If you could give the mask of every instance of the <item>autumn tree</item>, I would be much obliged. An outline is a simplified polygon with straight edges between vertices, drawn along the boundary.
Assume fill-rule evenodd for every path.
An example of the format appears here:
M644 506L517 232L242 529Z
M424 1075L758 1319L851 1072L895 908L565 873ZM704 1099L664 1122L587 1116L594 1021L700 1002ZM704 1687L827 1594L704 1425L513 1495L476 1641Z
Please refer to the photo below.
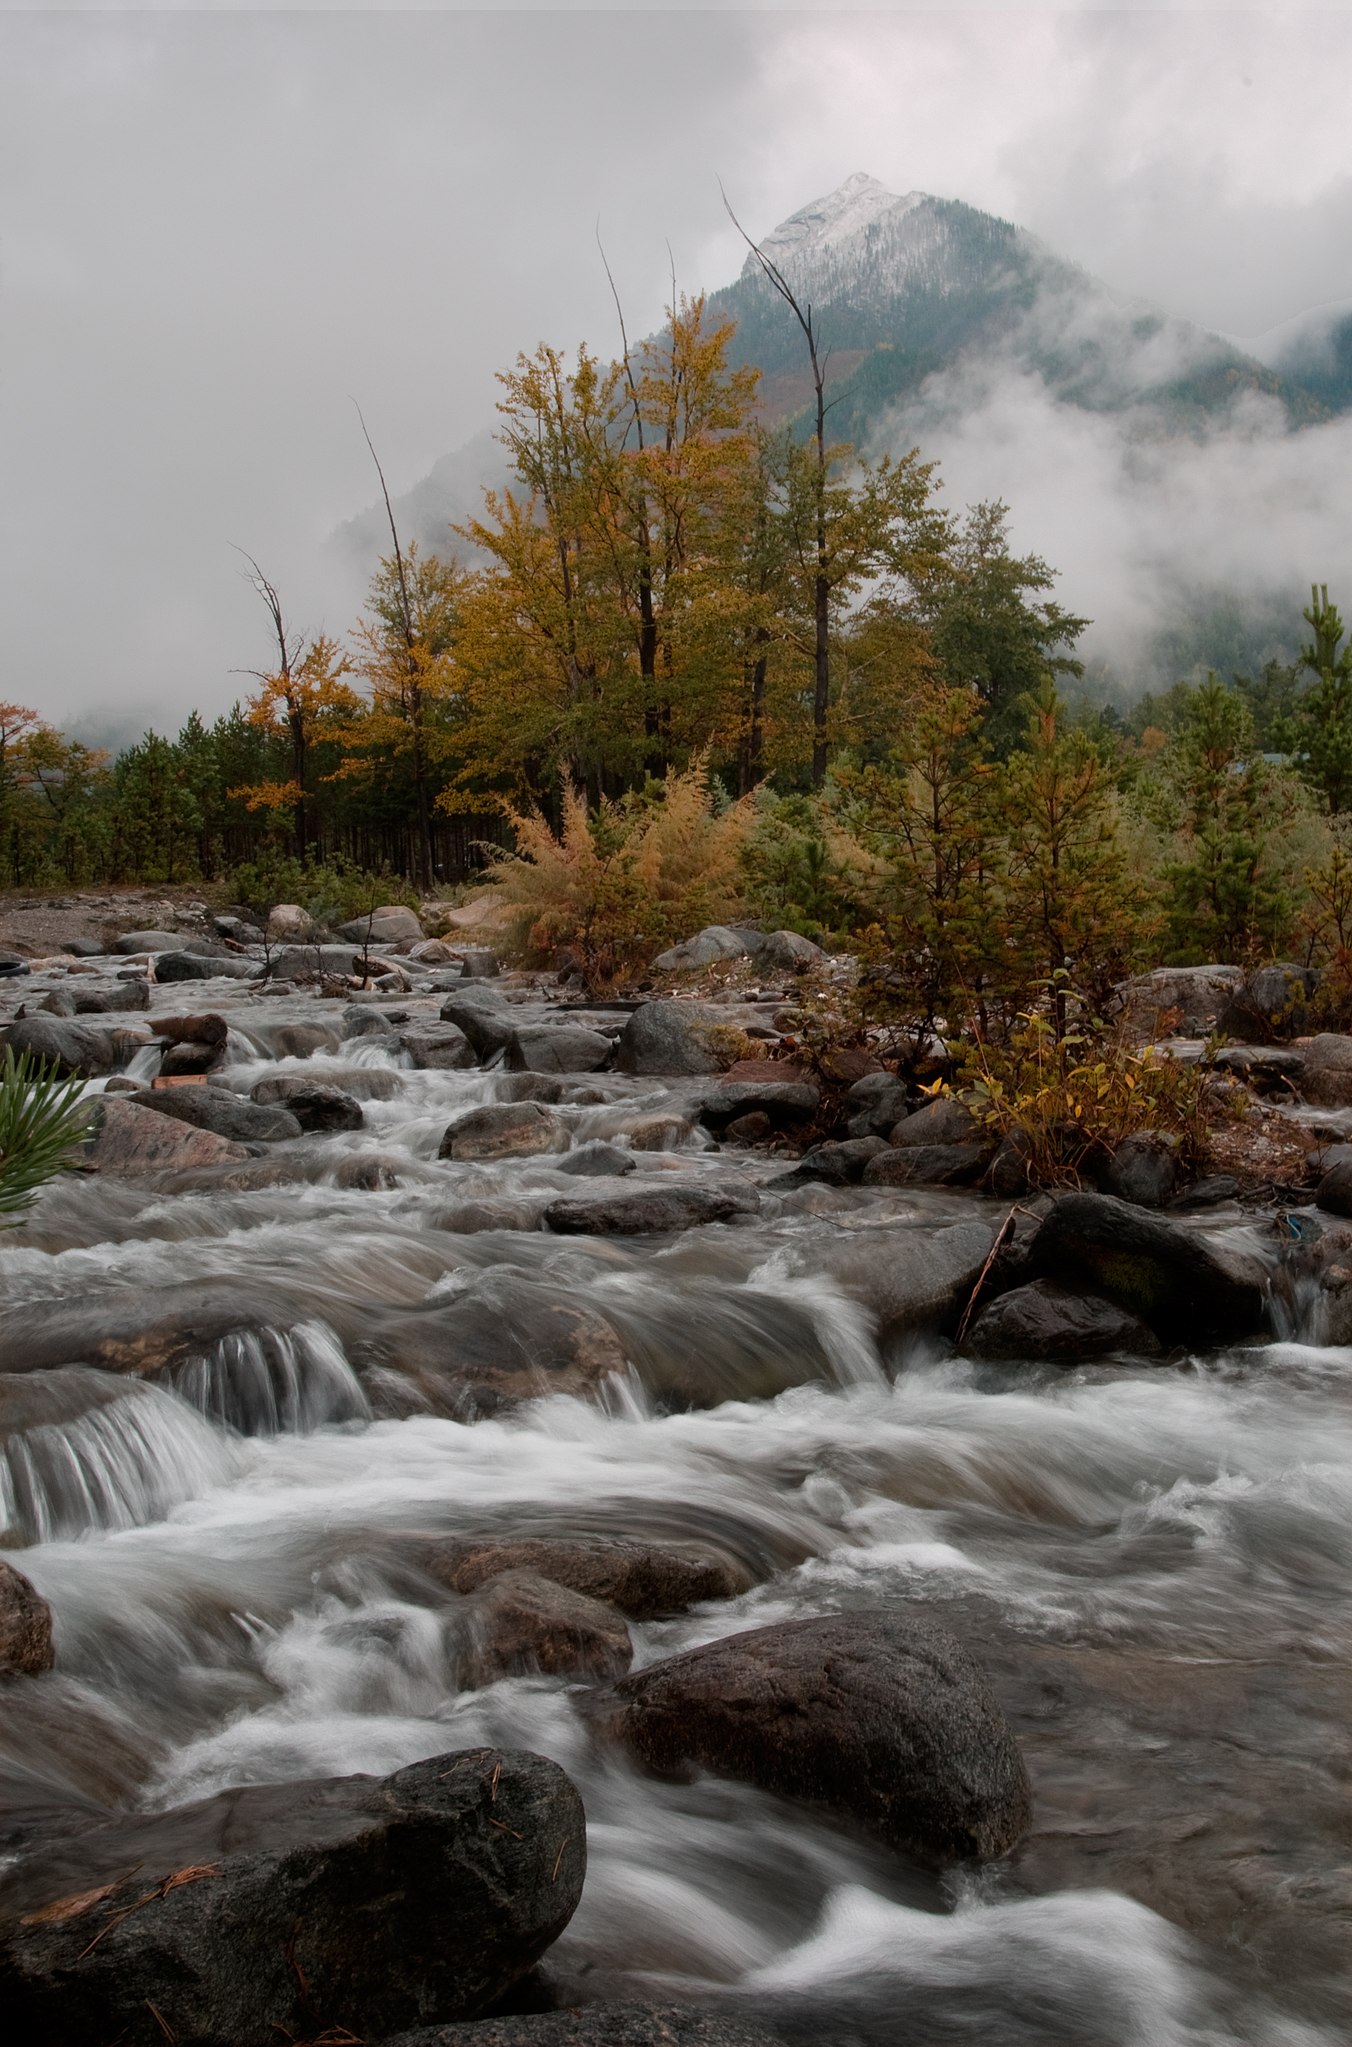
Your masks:
M358 698L344 679L350 666L336 642L321 634L312 640L288 628L278 591L252 558L246 556L249 566L248 580L261 598L269 616L276 656L273 668L252 671L261 686L248 700L246 714L251 723L265 733L281 735L285 742L289 772L284 778L268 780L230 792L243 798L251 810L291 815L296 858L304 862L309 848L310 759L317 737L340 718L349 717L358 709Z

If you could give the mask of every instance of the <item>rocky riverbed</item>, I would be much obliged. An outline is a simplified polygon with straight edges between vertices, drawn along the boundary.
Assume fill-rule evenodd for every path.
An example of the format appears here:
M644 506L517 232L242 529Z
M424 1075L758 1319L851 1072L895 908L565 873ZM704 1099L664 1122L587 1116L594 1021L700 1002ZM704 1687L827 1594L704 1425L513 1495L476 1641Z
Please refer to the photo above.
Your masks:
M8 1561L0 1573L0 1976L19 2042L400 2041L400 2047L1004 2043L1077 2047L1332 2047L1351 2003L1347 1790L1352 1464L1345 1321L1351 1244L1331 1171L1322 1198L1255 1210L1214 1186L1199 1209L1160 1210L1103 1194L997 1200L942 1157L971 1141L864 1074L825 1134L814 1082L755 1062L793 988L788 955L734 1001L592 1005L405 928L283 948L169 905L176 929L78 932L84 956L34 950L0 986L5 1033L84 1075L100 1103L87 1154L0 1243L0 1476ZM1315 1086L1303 1149L1342 1134Z

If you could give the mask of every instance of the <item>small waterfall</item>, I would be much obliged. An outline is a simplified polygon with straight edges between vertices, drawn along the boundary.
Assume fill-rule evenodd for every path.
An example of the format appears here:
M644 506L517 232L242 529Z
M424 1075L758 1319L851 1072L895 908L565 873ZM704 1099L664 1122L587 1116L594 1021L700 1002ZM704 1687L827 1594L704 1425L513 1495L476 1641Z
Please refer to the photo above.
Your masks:
M116 1398L69 1421L54 1421L8 1435L0 1444L0 1541L22 1545L73 1538L95 1531L123 1530L162 1519L173 1506L233 1477L236 1459L229 1443L166 1391L140 1382L128 1382Z
M253 1437L309 1433L328 1424L371 1419L369 1403L333 1332L323 1322L300 1323L290 1330L235 1331L220 1340L209 1354L194 1359L176 1375L175 1391L203 1417Z

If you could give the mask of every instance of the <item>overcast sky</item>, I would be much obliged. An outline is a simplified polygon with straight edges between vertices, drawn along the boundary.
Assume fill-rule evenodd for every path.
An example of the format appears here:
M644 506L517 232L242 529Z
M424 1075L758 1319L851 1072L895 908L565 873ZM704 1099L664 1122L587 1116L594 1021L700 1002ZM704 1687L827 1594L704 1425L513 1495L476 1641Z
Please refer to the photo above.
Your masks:
M232 541L255 553L308 627L348 624L325 536L372 498L372 474L350 401L359 398L397 491L492 419L494 370L539 339L611 345L613 313L593 241L598 220L634 330L659 318L671 251L683 286L726 282L742 258L718 196L720 175L746 223L760 231L861 168L893 187L954 196L1017 221L1113 285L1208 326L1250 337L1328 301L1352 300L1352 157L1342 89L1352 72L1352 15L1191 11L715 12L650 8L532 11L0 11L0 694L61 720L180 722L189 708L223 709L267 653L261 611L237 575ZM1052 539L1024 525L1018 538L1054 556Z

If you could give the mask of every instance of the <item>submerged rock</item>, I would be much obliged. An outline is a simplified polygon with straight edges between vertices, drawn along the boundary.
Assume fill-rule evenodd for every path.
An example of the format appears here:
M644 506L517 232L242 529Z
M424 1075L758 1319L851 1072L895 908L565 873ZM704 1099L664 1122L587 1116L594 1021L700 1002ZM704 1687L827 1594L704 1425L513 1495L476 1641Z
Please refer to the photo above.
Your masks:
M606 1177L625 1176L636 1170L637 1161L631 1152L609 1143L597 1140L577 1146L559 1158L555 1170L573 1177Z
M1209 1241L1196 1233L1130 1203L1104 1195L1072 1193L1056 1201L1034 1239L1031 1256L1036 1275L1060 1281L1073 1292L1087 1288L1105 1296L1148 1323L1166 1344L1208 1344L1258 1334L1266 1324L1267 1274L1258 1260Z
M0 1559L0 1678L39 1675L52 1668L54 1658L51 1608L25 1576L6 1561Z
M363 1333L354 1345L354 1357L376 1405L387 1414L429 1411L469 1422L507 1411L525 1401L551 1395L592 1396L605 1379L628 1369L624 1349L610 1324L596 1311L556 1296L512 1273L488 1274L472 1291L418 1308L373 1310L363 1318Z
M382 1780L358 1776L228 1791L198 1804L155 1815L129 1815L41 1845L4 1883L0 1940L12 2047L161 2047L169 2038L202 2047L273 2047L283 2039L380 2039L398 2028L477 2015L492 2006L560 1934L577 1906L585 1869L585 1818L577 1793L558 1765L527 1752L480 1749L429 1758Z
M71 1364L88 1364L110 1372L149 1376L171 1370L214 1349L222 1337L238 1331L289 1326L302 1317L282 1297L226 1279L195 1281L165 1288L121 1287L79 1300L28 1302L21 1319L12 1317L6 1331L5 1368L10 1373ZM161 1118L164 1129L177 1127Z
M606 1682L629 1670L633 1645L623 1618L604 1602L523 1567L499 1573L474 1594L459 1663L460 1682L474 1690L511 1675L577 1676Z
M1069 1366L1113 1353L1125 1352L1135 1356L1158 1356L1162 1347L1152 1330L1137 1316L1103 1297L1073 1293L1053 1281L1039 1280L1011 1290L978 1312L968 1330L964 1348L974 1358L1026 1360Z
M604 1727L650 1767L668 1774L695 1765L810 1803L931 1865L995 1858L1011 1849L1031 1822L1031 1791L1018 1747L982 1670L949 1634L915 1612L894 1608L783 1623L731 1636L647 1667L616 1683L599 1708Z
M561 1197L548 1205L543 1213L546 1226L555 1233L573 1235L634 1235L678 1231L756 1213L761 1201L753 1188L686 1184Z
M729 1600L750 1589L753 1580L745 1566L718 1553L620 1538L580 1537L465 1538L434 1543L419 1559L429 1573L457 1592L469 1593L505 1572L527 1571L613 1607L633 1620L659 1619L682 1613L703 1602Z

